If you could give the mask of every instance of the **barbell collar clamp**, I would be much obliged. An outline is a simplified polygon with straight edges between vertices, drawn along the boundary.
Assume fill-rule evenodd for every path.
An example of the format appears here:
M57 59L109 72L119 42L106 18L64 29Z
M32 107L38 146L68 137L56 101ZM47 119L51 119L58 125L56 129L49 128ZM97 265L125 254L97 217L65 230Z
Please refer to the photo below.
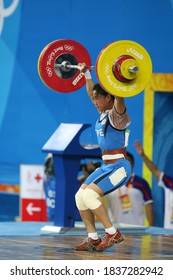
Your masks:
M130 66L129 65L128 70L130 73L135 73L139 72L139 67L137 66Z

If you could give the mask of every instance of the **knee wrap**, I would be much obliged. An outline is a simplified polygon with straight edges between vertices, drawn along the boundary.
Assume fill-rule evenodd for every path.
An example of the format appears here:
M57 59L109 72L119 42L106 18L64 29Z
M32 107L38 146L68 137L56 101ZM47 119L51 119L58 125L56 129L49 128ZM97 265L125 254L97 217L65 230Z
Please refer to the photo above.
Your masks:
M83 200L85 204L89 209L94 210L96 209L102 204L98 198L100 198L100 195L98 193L91 189L87 188L83 191L82 197L83 195Z
M87 210L88 209L83 200L83 195L82 197L84 190L85 189L80 188L76 194L75 197L76 205L79 211L80 210Z

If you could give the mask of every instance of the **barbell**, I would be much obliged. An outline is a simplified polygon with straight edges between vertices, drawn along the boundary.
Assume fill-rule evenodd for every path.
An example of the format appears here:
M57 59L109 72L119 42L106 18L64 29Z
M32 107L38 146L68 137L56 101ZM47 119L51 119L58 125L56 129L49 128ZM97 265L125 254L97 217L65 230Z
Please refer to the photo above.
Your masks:
M143 91L150 81L152 72L152 62L149 54L145 48L136 42L128 40L122 40L111 43L104 47L99 54L96 60L96 66L91 66L91 59L89 54L85 47L76 41L67 39L60 39L52 42L45 46L41 52L38 59L38 73L43 83L52 90L63 93L67 93L75 91L81 88L86 82L84 74L81 71L81 66L77 65L80 63L85 63L90 72L94 69L96 72L96 76L100 85L110 94L123 97L130 97L138 94Z

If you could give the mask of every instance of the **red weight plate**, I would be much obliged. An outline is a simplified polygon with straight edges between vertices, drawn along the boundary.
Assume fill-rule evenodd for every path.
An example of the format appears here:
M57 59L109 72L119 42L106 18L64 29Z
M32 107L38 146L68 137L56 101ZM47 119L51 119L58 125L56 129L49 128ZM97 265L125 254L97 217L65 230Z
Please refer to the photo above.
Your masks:
M90 56L88 52L85 47L78 42L73 40L63 39L59 39L61 40L56 40L48 44L42 51L38 59L38 72L41 79L44 84L53 90L63 93L67 93L75 91L81 88L85 83L85 78L81 72L77 69L70 70L69 74L65 72L63 76L62 70L55 69L55 65L58 59L62 62L61 60L65 57L69 58L71 62L75 61L75 66L79 63L85 63L90 66L91 62ZM61 72L58 75L58 71Z

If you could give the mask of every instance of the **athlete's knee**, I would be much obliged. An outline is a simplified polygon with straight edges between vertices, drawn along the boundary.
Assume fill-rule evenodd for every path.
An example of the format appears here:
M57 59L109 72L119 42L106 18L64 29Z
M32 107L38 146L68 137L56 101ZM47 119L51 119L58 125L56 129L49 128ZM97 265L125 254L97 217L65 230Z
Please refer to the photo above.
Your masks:
M85 204L89 209L94 210L96 209L102 204L100 200L99 201L100 196L97 192L89 188L86 188L83 192L82 194L83 200Z
M87 210L88 208L85 204L83 199L83 195L84 189L80 188L76 194L75 195L75 199L76 205L79 211L80 210Z

